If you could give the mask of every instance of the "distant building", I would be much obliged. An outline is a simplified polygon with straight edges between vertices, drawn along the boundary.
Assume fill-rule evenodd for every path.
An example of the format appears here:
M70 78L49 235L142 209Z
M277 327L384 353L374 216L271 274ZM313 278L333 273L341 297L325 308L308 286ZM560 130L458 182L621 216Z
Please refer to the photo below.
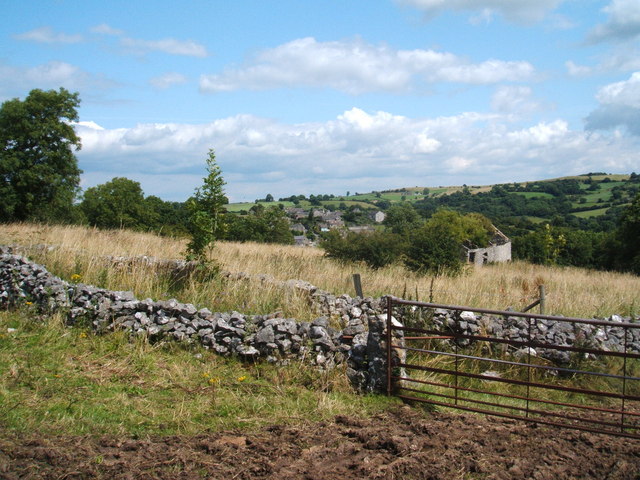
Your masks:
M509 238L496 228L495 227L495 232L488 246L481 248L470 248L465 246L464 249L467 262L476 265L483 265L489 263L509 262L512 258L511 253L511 242Z
M312 246L315 244L305 236L304 235L300 235L298 236L294 236L294 241L296 246Z
M295 223L295 224L290 225L290 230L296 232L301 232L304 236L307 232L307 230L306 228L303 224L299 223Z
M336 228L344 226L344 222L342 219L342 212L338 211L333 212L326 212L321 218L324 223L328 224L329 228Z
M377 223L382 223L386 217L386 215L385 213L381 211L377 211L371 215L371 218Z
M296 220L303 219L308 217L308 212L301 208L295 207L287 207L289 208L285 208L285 211L288 216Z

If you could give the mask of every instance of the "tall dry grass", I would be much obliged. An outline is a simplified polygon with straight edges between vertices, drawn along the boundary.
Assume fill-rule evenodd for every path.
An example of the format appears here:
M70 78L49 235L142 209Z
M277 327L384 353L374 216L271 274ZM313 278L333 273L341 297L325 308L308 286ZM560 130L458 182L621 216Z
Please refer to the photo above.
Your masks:
M365 295L378 296L389 294L442 303L501 309L508 307L520 310L537 298L539 284L544 285L547 293L547 314L584 317L638 314L640 310L640 277L625 274L592 271L575 268L547 267L518 262L469 268L461 277L426 277L415 274L398 265L374 271L363 265L344 265L324 257L321 249L246 243L219 242L216 248L216 259L225 271L272 275L277 280L301 279L334 293L355 295L352 280L352 273L361 273ZM73 226L54 226L27 224L0 225L0 244L15 244L30 248L34 259L44 264L56 274L69 278L74 274L80 275L83 281L107 288L132 290L140 297L161 298L180 294L179 300L216 308L234 309L248 313L266 313L274 309L283 310L285 314L301 318L311 315L303 296L257 279L237 281L211 282L205 285L193 282L177 286L168 281L156 278L152 271L146 269L117 271L107 266L101 258L108 255L121 256L149 255L161 258L181 258L187 243L183 240L127 231L102 231ZM33 248L39 244L58 246L51 251Z

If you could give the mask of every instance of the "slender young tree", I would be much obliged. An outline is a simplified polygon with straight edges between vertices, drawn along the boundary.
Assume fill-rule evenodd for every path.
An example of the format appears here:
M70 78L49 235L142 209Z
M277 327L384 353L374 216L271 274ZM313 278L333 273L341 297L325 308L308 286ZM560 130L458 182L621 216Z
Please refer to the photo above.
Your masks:
M187 247L187 259L196 260L204 264L211 261L216 239L223 237L226 229L225 206L228 202L223 188L226 183L223 179L221 169L217 164L214 150L210 148L206 161L208 174L203 180L203 185L196 189L194 196L187 201L187 208L189 212L189 228L191 238Z

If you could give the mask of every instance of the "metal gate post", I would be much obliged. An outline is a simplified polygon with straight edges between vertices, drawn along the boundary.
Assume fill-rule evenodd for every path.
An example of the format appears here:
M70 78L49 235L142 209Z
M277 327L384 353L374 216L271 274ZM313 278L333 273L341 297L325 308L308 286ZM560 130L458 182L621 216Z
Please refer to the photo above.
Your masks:
M390 294L387 298L387 308L386 331L386 345L387 361L386 365L387 369L387 394L389 397L392 393L392 351L391 347L392 343L392 310L393 302L392 297Z

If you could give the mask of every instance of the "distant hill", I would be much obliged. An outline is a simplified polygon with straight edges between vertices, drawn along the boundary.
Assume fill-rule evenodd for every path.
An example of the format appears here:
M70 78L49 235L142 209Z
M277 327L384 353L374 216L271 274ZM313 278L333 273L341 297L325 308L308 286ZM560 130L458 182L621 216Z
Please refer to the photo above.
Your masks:
M531 224L553 221L588 230L606 230L610 222L614 221L622 207L628 205L640 189L640 174L610 174L596 172L582 175L532 181L503 184L424 187L411 187L354 194L349 196L313 195L307 197L299 195L269 202L259 200L253 203L240 203L230 204L228 210L234 212L248 210L257 203L267 207L280 204L284 207L298 206L307 210L314 208L347 211L355 209L364 210L386 210L396 203L411 202L425 217L440 207L452 208L464 212L475 212L482 213L503 227Z

